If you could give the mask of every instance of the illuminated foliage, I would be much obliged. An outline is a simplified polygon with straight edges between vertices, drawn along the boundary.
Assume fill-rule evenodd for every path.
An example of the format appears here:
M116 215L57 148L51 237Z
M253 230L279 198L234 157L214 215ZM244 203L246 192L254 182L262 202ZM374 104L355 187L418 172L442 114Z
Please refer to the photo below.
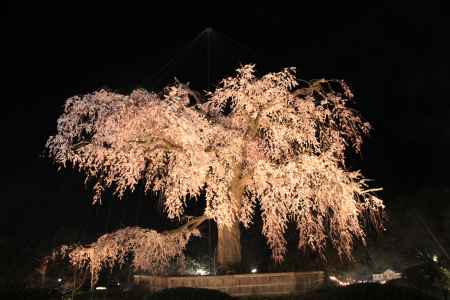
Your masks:
M80 270L85 270L87 267L91 276L91 285L93 285L98 281L98 277L103 268L112 270L114 266L120 266L126 263L130 253L133 254L132 266L137 269L143 269L153 273L159 273L164 272L169 263L175 259L182 263L184 262L183 250L191 236L199 236L199 230L188 230L179 232L175 234L160 234L153 230L144 229L136 227L129 227L118 230L111 234L106 234L102 236L95 242L88 245L81 245L63 246L54 252L54 256L67 256L72 266Z
M202 191L206 191L206 208L203 215L183 231L175 231L177 235L195 228L206 219L213 219L220 227L239 222L246 227L251 226L256 204L261 206L264 233L276 261L282 260L286 250L285 231L289 220L296 224L299 235L299 249L308 247L322 255L328 242L335 248L341 257L350 259L354 238L364 241L365 233L362 219L367 219L380 228L380 214L384 206L381 200L374 196L360 172L348 170L345 163L345 156L348 151L360 152L363 138L370 131L370 125L362 119L359 113L347 105L354 95L343 81L331 80L320 80L298 83L293 67L257 78L253 65L245 65L237 70L237 75L223 80L214 91L201 95L180 82L168 87L160 94L137 90L127 96L103 90L83 96L67 99L63 113L58 120L57 134L49 138L47 145L50 156L61 166L72 165L91 178L96 178L94 202L101 201L103 191L110 188L121 198L127 190L133 191L139 182L143 182L146 191L155 190L165 193L165 209L169 218L180 218L184 213L186 197L198 197ZM164 242L168 235L160 237L155 231L142 233L141 229L128 229L102 238L87 249L82 247L70 255L74 264L84 263L88 257L91 264L95 264L93 274L98 271L101 262L108 265L111 257L120 257L128 250L135 254L135 267L150 266L139 255L132 240L139 233L153 236L144 244L147 248L153 239L162 247L177 249L148 252L156 256L180 255L190 235L183 234L183 242ZM124 243L105 243L102 239L115 241L115 234L128 241L123 251L118 249ZM166 261L146 254L145 259ZM114 250L100 250L111 246Z

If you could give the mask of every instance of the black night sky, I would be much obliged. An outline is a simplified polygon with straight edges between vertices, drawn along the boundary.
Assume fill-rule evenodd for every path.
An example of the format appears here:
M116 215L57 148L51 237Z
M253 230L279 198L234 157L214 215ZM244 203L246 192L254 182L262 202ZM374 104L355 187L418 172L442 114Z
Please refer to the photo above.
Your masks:
M386 190L381 194L389 205L398 194L410 194L424 188L449 189L450 117L450 71L448 34L449 26L448 12L436 1L377 1L372 4L354 4L350 1L323 2L301 1L297 5L273 2L244 7L242 3L210 2L195 6L184 6L171 2L168 6L131 4L128 0L126 6L108 1L98 4L62 1L48 4L44 1L16 2L6 7L6 18L2 18L2 74L2 178L0 219L2 231L0 238L23 243L41 238L50 238L66 227L101 232L127 224L151 224L155 215L133 196L129 201L114 201L112 212L90 205L90 190L84 186L82 177L72 170L59 171L43 154L46 139L55 132L57 119L66 98L106 87L115 91L128 92L137 87L152 89L171 82L174 76L199 90L210 88L225 75L231 75L240 63L255 63L260 74L291 66L297 67L298 76L303 79L326 78L345 79L354 90L358 108L375 128L366 142L362 157L354 165ZM211 55L211 81L208 87L207 70L207 34L200 35L209 26L214 30L209 36ZM174 58L175 62L163 68Z

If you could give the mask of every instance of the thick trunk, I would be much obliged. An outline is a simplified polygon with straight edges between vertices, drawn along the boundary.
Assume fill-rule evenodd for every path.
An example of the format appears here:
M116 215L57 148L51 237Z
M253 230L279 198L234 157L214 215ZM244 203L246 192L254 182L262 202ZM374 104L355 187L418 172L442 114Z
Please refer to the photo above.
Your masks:
M241 255L240 232L239 223L235 222L230 228L223 226L224 227L218 226L218 234L217 251L216 262L219 273L224 273L229 272L238 267L241 262Z

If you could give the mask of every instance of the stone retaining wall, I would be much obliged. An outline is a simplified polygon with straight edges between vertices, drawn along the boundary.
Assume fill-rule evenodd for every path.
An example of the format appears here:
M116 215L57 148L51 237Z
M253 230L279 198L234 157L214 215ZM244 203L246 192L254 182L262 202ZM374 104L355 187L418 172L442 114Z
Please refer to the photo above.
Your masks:
M166 277L142 275L134 275L134 279L135 283L151 291L156 291L167 288L182 287L204 288L220 290L232 296L255 296L272 295L295 294L301 294L318 288L324 283L325 275L321 270L314 272L297 272L275 273L245 274L213 276L194 276L172 277Z

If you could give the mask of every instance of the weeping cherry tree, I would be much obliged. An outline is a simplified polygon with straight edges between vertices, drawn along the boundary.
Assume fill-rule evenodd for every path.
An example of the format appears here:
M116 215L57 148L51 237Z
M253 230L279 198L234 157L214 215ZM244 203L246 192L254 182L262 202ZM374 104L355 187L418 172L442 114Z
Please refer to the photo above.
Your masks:
M282 261L286 251L285 231L289 222L294 223L298 232L300 249L309 248L324 257L326 247L333 246L341 258L351 258L355 240L364 242L368 223L381 228L382 201L373 194L379 189L370 188L360 171L346 167L346 155L351 152L359 153L364 139L371 127L350 105L353 94L343 80L331 80L297 81L294 67L257 77L253 65L245 65L238 69L236 75L222 80L214 91L200 93L191 89L188 85L177 82L156 93L140 89L125 95L102 90L89 94L68 99L57 122L57 133L49 138L46 145L49 155L57 165L74 167L90 178L95 178L93 202L101 202L105 190L112 190L119 199L135 189L138 184L144 184L146 192L155 191L163 193L165 213L169 219L184 220L177 229L162 232L136 227L128 227L102 236L94 243L61 248L74 267L90 271L92 283L96 283L100 270L122 264L131 256L133 268L161 274L172 259L182 259L184 250L190 238L199 235L198 226L208 220L214 221L218 227L217 264L225 270L241 261L240 226L249 227L257 211L262 215L262 231L275 261ZM206 208L201 215L183 218L188 197Z

